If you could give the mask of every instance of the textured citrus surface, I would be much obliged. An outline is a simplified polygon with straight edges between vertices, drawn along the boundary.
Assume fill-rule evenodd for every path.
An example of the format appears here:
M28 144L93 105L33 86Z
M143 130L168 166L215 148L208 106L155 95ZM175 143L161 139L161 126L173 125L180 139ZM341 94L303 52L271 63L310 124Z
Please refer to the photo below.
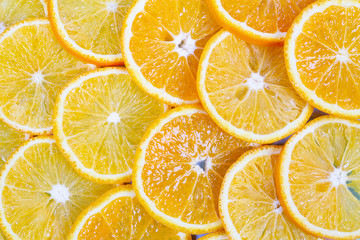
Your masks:
M360 36L359 27L360 21L358 17L360 13L360 5L359 1L351 0L322 0L311 5L297 18L287 37L285 50L289 75L296 89L299 93L313 105L321 110L335 115L354 118L360 118L360 96L359 81L360 71L358 66L360 62Z
M74 240L103 239L110 240L114 239L143 240L187 240L191 239L191 236L169 228L157 222L151 217L139 203L131 186L127 185L110 190L101 197L80 214L68 238Z
M67 50L84 60L101 66L118 65L123 64L120 43L121 30L123 19L133 0L112 0L108 1L98 0L81 1L75 0L49 0L49 16L51 23L56 35Z
M4 123L0 121L0 168L3 166L6 161L12 154L16 149L18 147L29 137L27 134L22 133L15 131L15 130Z
M202 50L209 38L220 28L210 14L205 0L195 0L191 1L183 0L138 0L131 8L125 21L122 36L122 48L127 67L139 85L149 94L171 105L177 105L198 102L195 80L197 72L198 64Z
M38 137L30 140L20 147L16 153L10 157L1 172L0 183L0 211L2 228L10 239L46 239L63 240L68 234L73 223L80 212L104 192L109 189L109 185L101 185L88 181L77 174L71 167L57 148L54 140L50 137Z
M279 44L285 40L286 33L291 25L295 17L299 14L302 9L316 0L273 0L275 1L259 0L237 1L231 0L209 0L209 5L216 18L222 26L237 35L251 42L263 45L274 44Z
M321 117L309 123L305 128L294 135L285 145L278 168L277 184L279 185L278 192L287 213L302 227L320 236L335 239L355 239L360 237L360 219L359 215L360 207L359 159L360 153L360 123L356 121L349 121L333 117Z
M167 109L165 105L145 94L132 80L125 68L103 68L85 74L75 79L64 88L58 98L55 108L54 135L64 153L80 173L91 180L107 183L122 182L131 179L132 167L136 149L146 129L150 123Z
M24 131L36 134L47 133L51 131L51 126L54 102L56 96L64 84L77 75L95 67L92 65L84 64L65 51L57 41L53 35L48 19L37 19L24 21L9 28L0 37L0 118L15 128Z
M228 240L229 238L226 233L225 231L220 231L218 232L212 233L200 238L202 240Z
M237 137L248 141L264 143L271 143L290 135L304 125L311 115L313 108L300 97L293 88L287 76L283 54L283 47L266 47L249 44L226 31L221 31L211 39L205 49L200 62L198 78L198 90L201 101L206 109L219 126L229 133Z
M248 152L241 156L239 160L233 164L225 176L221 191L220 200L220 212L226 230L232 240L251 239L265 239L269 240L276 239L286 240L299 239L318 239L304 233L292 223L284 213L277 197L274 183L275 169L275 165L280 153L281 147L277 146L266 146Z
M223 176L230 165L244 152L254 146L230 136L218 128L215 124L201 107L191 105L176 108L163 115L150 126L139 146L135 161L133 178L134 186L137 195L144 206L157 220L178 230L194 233L205 233L221 229L222 225L218 213L218 197Z
M8 0L0 2L0 33L2 33L5 29L18 22L23 20L32 18L45 17L47 10L45 0Z

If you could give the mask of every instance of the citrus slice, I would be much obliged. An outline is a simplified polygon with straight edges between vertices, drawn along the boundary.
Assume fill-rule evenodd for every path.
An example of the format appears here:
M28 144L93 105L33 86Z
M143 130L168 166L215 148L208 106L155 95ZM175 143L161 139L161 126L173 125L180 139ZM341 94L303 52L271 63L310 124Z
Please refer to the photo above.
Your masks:
M84 179L75 172L57 148L53 139L46 136L31 139L24 144L11 156L2 169L0 180L0 215L1 227L9 239L44 239L63 240L68 234L73 223L80 212L98 197L111 187L108 185L100 185Z
M82 75L67 84L60 94L55 105L54 124L54 135L60 148L79 174L93 181L103 183L121 183L125 181L130 181L136 148L149 124L156 118L167 110L167 106L145 94L132 80L125 68L102 68Z
M305 128L295 134L284 146L277 168L276 182L278 186L277 190L280 201L286 213L302 228L321 237L333 239L356 239L360 237L360 168L359 162L360 136L360 121L350 121L334 117L325 116L316 119L307 124Z
M123 61L120 44L121 28L124 17L133 0L91 0L87 1L69 0L49 0L49 18L54 31L59 40L68 51L84 61L101 66L107 66L122 65Z
M7 0L5 1L1 1L0 6L0 34L12 25L20 21L27 19L43 17L47 16L47 8L45 0Z
M297 239L308 240L317 238L302 232L299 228L294 225L284 213L276 195L276 190L274 185L275 165L278 159L282 147L273 145L264 147L249 151L241 156L238 161L231 166L225 176L222 185L219 203L220 212L224 225L226 231L232 240L251 239L264 239L269 240L276 239L287 240Z
M261 45L279 45L284 41L288 30L295 18L300 12L305 7L316 0L276 0L272 1L258 0L245 1L223 0L209 0L209 6L218 22L226 29L236 35L249 42Z
M210 40L205 48L199 64L198 85L199 96L204 107L217 124L228 133L246 141L264 143L271 143L279 140L295 132L304 125L311 115L313 108L300 97L293 88L287 76L283 54L283 48L277 47L258 46L249 44L226 31L221 31Z
M207 235L200 238L198 239L203 240L227 240L229 239L225 231L220 231L218 232L212 233Z
M137 0L130 9L128 14L124 21L124 25L122 31L122 49L126 65L130 73L139 86L150 95L170 105L176 106L181 104L198 103L198 97L195 83L199 59L203 49L207 41L213 34L217 32L220 28L210 14L205 0Z
M30 133L37 135L51 132L52 128L52 116L54 103L56 96L64 84L77 75L95 67L94 65L84 64L65 51L57 41L53 34L48 19L36 19L21 22L7 29L0 37L0 118L15 129Z
M360 32L358 31L360 8L360 2L356 0L320 0L309 6L297 17L288 34L285 45L285 53L287 70L290 78L295 88L301 96L317 108L325 112L335 115L348 118L360 118L360 70L359 66L360 62Z
M132 240L138 239L145 240L191 240L191 235L179 232L163 225L157 222L150 216L140 204L135 195L135 194L130 185L126 185L110 190L93 203L80 214L75 223L68 238L70 240L100 239L113 240L121 239Z
M147 211L158 221L180 231L198 234L211 232L222 229L222 224L218 214L218 197L223 176L230 165L243 153L256 145L239 140L227 134L217 127L201 106L189 105L173 109L163 115L150 126L144 136L136 153L133 178L134 189L139 200Z

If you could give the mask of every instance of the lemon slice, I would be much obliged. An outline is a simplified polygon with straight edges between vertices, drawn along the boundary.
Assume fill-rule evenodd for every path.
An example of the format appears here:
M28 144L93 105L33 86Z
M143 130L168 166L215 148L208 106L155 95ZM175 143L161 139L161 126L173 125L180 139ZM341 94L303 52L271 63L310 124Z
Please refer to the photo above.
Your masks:
M68 51L84 61L103 66L123 65L123 60L120 45L121 30L124 17L133 0L90 0L86 1L70 0L49 0L49 18L55 33L59 40Z
M75 76L79 74L95 68L95 65L84 64L65 51L57 41L51 29L48 19L36 19L21 22L7 29L0 37L0 118L15 129L30 133L37 135L51 132L52 128L52 120L54 101L62 86Z
M147 130L139 146L135 159L133 179L134 189L139 200L147 211L158 221L179 231L198 234L211 232L222 229L222 224L218 214L218 199L221 183L224 175L229 166L244 152L258 145L252 144L237 139L222 131L211 119L201 106L193 105L187 105L170 110L155 121Z
M302 228L307 231L324 238L335 239L356 239L360 237L360 166L359 162L360 136L360 122L347 120L330 116L324 116L316 119L307 124L303 129L292 136L285 145L278 164L276 179L278 196L287 215Z
M125 68L103 68L82 75L72 81L63 89L56 102L54 120L54 134L57 142L64 154L79 173L92 181L103 183L118 183L130 181L136 148L149 124L156 118L167 110L167 106L145 94L132 80Z
M212 233L198 239L203 240L228 240L229 238L226 233L225 231L221 231L213 233Z
M285 215L277 197L274 183L275 171L275 166L281 150L281 146L267 146L246 152L230 167L225 176L222 185L219 203L220 212L224 225L226 231L232 240L252 239L256 239L277 240L275 239L288 240L298 239L305 240L316 240L317 238L305 233L299 228Z
M198 77L198 90L201 101L204 107L216 123L225 131L232 135L249 142L270 143L280 140L295 132L305 124L311 115L313 108L300 97L293 88L286 73L282 47L266 47L249 44L226 31L221 31L210 40L206 46L200 61Z
M191 240L191 235L179 232L169 228L157 222L150 216L148 214L138 201L132 188L130 185L127 185L110 190L93 203L79 215L68 238L70 240L100 239L113 240L122 239L131 240L135 240L139 239L144 240Z
M2 228L9 239L46 239L61 240L65 239L71 227L79 213L86 207L111 187L110 185L101 185L88 181L77 174L68 163L56 146L53 138L45 136L41 137L33 138L20 147L10 158L6 163L1 172L0 183L0 219Z

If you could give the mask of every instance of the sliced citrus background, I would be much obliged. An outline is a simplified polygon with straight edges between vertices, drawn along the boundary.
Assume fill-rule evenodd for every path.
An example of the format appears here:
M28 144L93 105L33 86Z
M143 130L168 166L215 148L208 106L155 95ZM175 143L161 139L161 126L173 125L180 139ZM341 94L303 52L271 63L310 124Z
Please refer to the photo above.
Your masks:
M207 235L200 238L198 239L203 240L228 240L229 238L226 233L225 231L221 231L217 232L208 234Z
M234 34L251 43L262 45L279 45L284 41L288 30L295 18L301 11L305 7L316 0L276 0L272 1L264 0L237 1L231 0L208 0L210 9L219 23L226 29Z
M358 31L360 8L360 2L355 0L322 0L316 2L308 7L298 16L289 32L285 45L286 64L289 76L295 88L301 96L317 108L325 112L335 115L350 118L360 118L360 70L359 66L360 62L360 32Z
M108 185L101 185L88 181L77 174L68 163L56 146L52 137L43 136L31 139L21 146L9 159L1 170L0 185L0 219L2 228L9 239L44 239L63 240L67 236L74 221L81 211L111 187Z
M176 106L178 105L198 102L198 96L196 90L196 79L198 64L202 51L208 39L220 28L210 14L205 0L139 0L134 3L125 19L122 34L122 49L126 65L130 73L133 75L134 79L142 89L154 97L170 105Z
M69 240L102 239L111 240L120 239L135 240L139 239L144 240L191 240L191 235L179 232L163 225L159 223L150 216L141 205L137 199L131 185L126 185L110 190L93 203L79 215L74 225L68 238Z
M64 84L74 77L95 67L94 65L84 64L65 51L57 41L52 32L48 19L36 19L21 22L7 29L0 37L0 118L14 128L26 132L36 134L50 133L52 129L52 120L53 108L56 96Z
M219 203L221 218L223 221L225 229L231 239L235 240L248 239L262 239L271 240L276 239L287 240L298 239L307 240L318 239L303 232L299 228L294 225L284 213L276 194L276 189L274 184L275 166L281 150L281 146L266 146L248 152L242 155L229 169L224 178L222 185Z
M218 128L201 106L193 105L187 105L170 110L154 122L148 129L143 138L136 153L133 178L134 189L139 200L147 211L158 221L180 231L199 234L219 230L223 227L218 214L218 197L223 176L230 165L244 152L258 145L248 143L237 139L227 134Z
M250 142L271 143L279 140L295 132L303 126L311 115L313 108L300 97L293 88L286 73L282 47L266 47L249 44L226 31L221 31L210 40L205 48L200 61L197 86L200 98L203 105L213 119L222 129L239 138Z
M85 1L71 0L49 0L49 18L55 34L64 47L71 53L83 60L101 66L107 66L122 65L123 61L120 44L121 29L123 20L133 0L89 0Z
M6 124L0 121L0 168L3 166L6 161L18 147L30 137L28 134L22 133L17 131Z
M279 197L286 213L302 228L319 236L332 239L356 239L360 237L360 178L359 153L360 145L360 121L350 121L339 118L326 116L313 120L291 138L284 146L277 168L276 182Z
M7 0L0 2L0 34L12 25L18 22L26 19L44 17L47 15L47 9L46 0Z
M120 183L131 180L132 167L136 149L146 129L152 121L167 110L167 106L144 93L132 80L125 68L102 68L82 75L67 84L60 94L55 105L54 124L54 134L58 144L64 154L79 173L92 181L103 183Z

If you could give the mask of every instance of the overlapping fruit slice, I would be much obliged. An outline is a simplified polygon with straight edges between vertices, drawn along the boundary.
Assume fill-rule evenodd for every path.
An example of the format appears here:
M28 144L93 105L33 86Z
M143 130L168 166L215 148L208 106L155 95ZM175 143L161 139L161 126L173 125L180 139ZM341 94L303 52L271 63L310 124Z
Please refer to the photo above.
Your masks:
M285 211L297 224L306 230L324 238L335 239L356 239L360 237L360 160L360 121L350 121L339 118L326 116L312 121L296 134L285 144L277 169L276 179L278 194Z
M37 134L50 133L52 129L52 120L54 101L62 86L75 76L96 67L94 65L84 64L64 50L57 41L51 29L48 19L36 19L34 20L27 20L12 26L0 36L0 117L8 124L16 129L26 132Z
M200 238L202 240L228 240L229 238L226 233L225 231L218 231L220 232L211 233L205 236Z
M28 141L17 150L6 163L1 172L0 183L0 219L2 228L9 239L45 239L62 240L66 238L74 221L81 211L111 187L108 185L102 185L91 182L83 178L75 172L56 146L55 141L50 137L45 136L34 138Z
M219 126L230 134L247 141L263 143L271 143L279 140L293 133L303 126L311 115L313 108L300 97L293 88L287 76L283 54L283 47L266 47L249 44L226 31L221 31L208 42L200 61L198 79L198 91L202 103L210 115Z
M205 0L138 0L131 8L124 22L122 37L122 49L126 65L129 71L133 76L135 81L149 94L166 103L175 106L183 104L199 102L195 82L197 73L198 63L203 49L208 39L220 28L210 14Z
M137 199L131 185L126 185L109 191L102 196L81 213L77 219L68 238L70 240L85 240L92 239L117 240L121 239L132 240L191 240L191 235L179 232L173 229L167 227L159 223L150 216L141 205Z
M222 224L218 214L218 199L221 183L224 175L229 166L244 152L257 145L239 140L223 132L211 119L202 107L195 105L190 105L176 108L166 113L154 122L148 129L138 149L135 160L133 177L134 189L140 201L149 214L162 223L178 230L193 233L206 233L221 229Z
M242 155L237 162L232 165L226 174L223 181L220 198L220 211L226 232L232 240L252 239L277 240L277 239L286 240L300 239L305 240L316 240L317 238L307 234L301 230L285 215L277 197L276 190L274 183L275 171L275 166L278 159L281 147L277 146L266 146L248 152Z
M70 82L61 92L55 105L54 124L54 134L58 144L66 157L80 174L93 181L103 183L119 183L130 181L135 151L146 129L154 119L167 110L167 106L147 95L134 83L125 68L103 68L82 75Z

